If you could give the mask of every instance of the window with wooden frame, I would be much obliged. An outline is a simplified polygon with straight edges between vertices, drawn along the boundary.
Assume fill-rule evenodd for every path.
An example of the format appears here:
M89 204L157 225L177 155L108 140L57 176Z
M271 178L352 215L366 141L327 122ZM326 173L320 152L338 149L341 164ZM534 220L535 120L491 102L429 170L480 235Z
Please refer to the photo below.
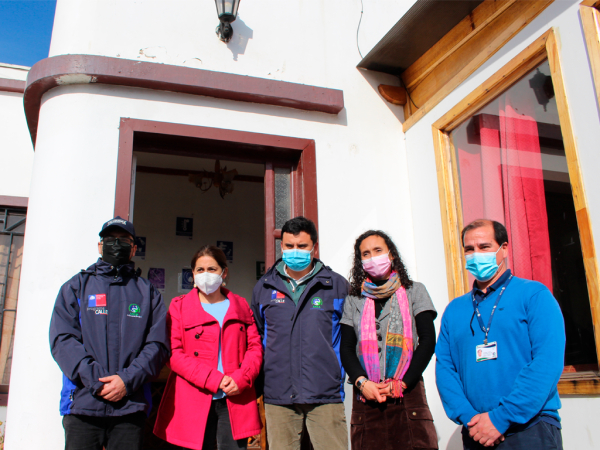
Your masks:
M565 370L558 385L560 394L600 394L599 350L600 346L600 294L598 286L598 268L583 184L562 76L558 48L554 32L550 30L535 41L497 73L467 96L433 125L433 132L443 226L449 295L453 298L470 291L472 281L466 271L460 236L461 229L468 222L483 217L498 220L508 227L511 252L507 261L515 275L540 281L552 290L562 309L567 331L567 347L565 357Z

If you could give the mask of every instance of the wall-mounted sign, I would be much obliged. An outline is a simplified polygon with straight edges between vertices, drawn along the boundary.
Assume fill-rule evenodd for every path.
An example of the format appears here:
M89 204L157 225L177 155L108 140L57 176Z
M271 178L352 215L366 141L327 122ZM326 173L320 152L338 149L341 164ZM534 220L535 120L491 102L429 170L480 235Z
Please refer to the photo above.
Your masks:
M164 293L165 287L165 268L149 268L148 275L148 279L155 287L159 292Z
M256 278L257 280L261 278L265 273L265 262L263 261L257 261L256 264Z
M176 236L182 236L193 237L193 218L177 217L176 222Z
M217 247L221 249L224 252L228 262L233 262L233 242L229 241L217 241Z
M137 247L135 255L136 257L140 257L141 259L145 259L146 253L146 237L142 237L138 236L135 239L135 244Z

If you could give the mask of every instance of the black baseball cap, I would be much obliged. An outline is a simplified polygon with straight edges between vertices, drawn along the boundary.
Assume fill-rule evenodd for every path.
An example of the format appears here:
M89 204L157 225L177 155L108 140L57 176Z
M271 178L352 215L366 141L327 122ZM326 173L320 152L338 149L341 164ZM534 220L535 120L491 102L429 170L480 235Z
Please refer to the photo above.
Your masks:
M122 229L133 236L131 237L135 238L136 236L134 227L132 223L118 216L103 224L102 228L99 234L100 237L104 237L108 232L110 228L117 227Z

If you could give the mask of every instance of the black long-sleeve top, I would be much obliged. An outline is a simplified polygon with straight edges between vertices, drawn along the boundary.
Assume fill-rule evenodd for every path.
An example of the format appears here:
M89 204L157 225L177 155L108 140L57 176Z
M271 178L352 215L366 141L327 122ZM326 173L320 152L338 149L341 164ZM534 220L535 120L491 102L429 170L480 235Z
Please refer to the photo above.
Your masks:
M418 345L414 352L410 365L402 381L406 384L408 390L412 389L422 377L423 373L435 351L436 337L435 333L434 320L437 314L433 311L423 311L414 318L418 337ZM357 337L354 329L351 325L341 324L341 331L340 355L342 364L348 375L351 382L354 383L356 379L362 376L367 377L366 371L363 368L356 353ZM376 318L380 316L384 305L389 300L375 302L375 310Z

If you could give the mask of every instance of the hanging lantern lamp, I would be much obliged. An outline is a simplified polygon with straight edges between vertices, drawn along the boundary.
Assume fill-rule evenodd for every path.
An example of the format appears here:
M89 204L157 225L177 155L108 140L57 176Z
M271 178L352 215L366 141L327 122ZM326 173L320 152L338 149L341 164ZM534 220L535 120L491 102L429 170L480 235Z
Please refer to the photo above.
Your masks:
M233 29L231 23L236 20L240 0L215 0L218 15L220 22L216 29L216 33L222 42L229 42L233 34Z

